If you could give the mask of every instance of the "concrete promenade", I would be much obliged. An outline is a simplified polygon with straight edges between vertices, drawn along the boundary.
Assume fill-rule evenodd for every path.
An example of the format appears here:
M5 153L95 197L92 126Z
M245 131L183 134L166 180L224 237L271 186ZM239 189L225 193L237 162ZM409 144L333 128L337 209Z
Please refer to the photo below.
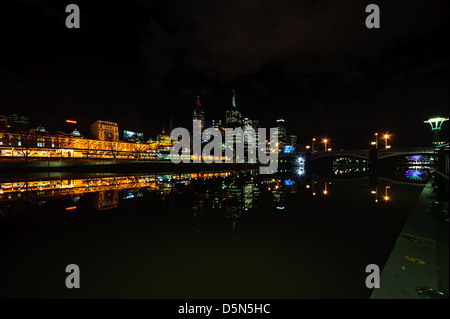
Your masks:
M449 206L448 197L436 190L433 184L434 177L425 186L399 236L392 252L381 273L380 282L380 288L374 290L370 299L439 299L448 298L449 238L448 210Z

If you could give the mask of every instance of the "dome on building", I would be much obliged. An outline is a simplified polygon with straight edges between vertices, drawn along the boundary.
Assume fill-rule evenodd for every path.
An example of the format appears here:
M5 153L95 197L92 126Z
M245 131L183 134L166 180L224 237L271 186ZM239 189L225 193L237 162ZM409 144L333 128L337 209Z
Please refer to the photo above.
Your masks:
M80 132L76 129L75 128L71 134L72 135L77 136L81 136Z
M157 135L156 142L161 143L170 143L170 136L166 134L164 129L163 128L162 133L161 133Z

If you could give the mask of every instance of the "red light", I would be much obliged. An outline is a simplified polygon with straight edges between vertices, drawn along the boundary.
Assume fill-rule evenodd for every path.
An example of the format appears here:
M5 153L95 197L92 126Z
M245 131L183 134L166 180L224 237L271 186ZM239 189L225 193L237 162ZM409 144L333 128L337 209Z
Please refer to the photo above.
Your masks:
M77 124L77 121L71 120L66 120L67 123L73 124Z
M73 206L71 207L66 207L66 211L70 210L74 210L78 207L77 206Z

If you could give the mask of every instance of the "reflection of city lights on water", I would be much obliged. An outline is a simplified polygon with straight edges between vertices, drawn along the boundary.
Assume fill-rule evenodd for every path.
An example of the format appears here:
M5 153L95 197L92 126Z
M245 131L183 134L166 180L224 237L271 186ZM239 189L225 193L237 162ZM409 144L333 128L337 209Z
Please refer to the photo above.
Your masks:
M407 170L405 174L407 178L415 180L421 180L423 179L419 176L425 173L425 171L417 169L412 169L414 170Z
M409 161L414 162L425 162L426 160L427 159L423 156L419 155L416 155L412 156L408 156L405 158Z
M286 186L292 186L294 183L294 181L290 180L285 180L284 183Z

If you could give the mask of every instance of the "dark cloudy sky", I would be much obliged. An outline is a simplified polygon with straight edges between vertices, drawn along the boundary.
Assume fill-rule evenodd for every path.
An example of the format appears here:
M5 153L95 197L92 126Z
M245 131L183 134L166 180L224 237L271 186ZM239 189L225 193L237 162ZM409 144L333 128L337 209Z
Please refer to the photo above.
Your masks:
M111 120L119 123L120 128L144 132L147 137L157 134L172 115L175 126L189 126L196 96L200 95L207 112L207 121L224 117L225 110L231 104L230 93L233 88L237 90L237 104L246 117L260 119L267 128L278 118L286 118L289 132L299 134L300 140L326 136L331 140L331 147L363 147L368 145L374 133L388 131L394 135L392 142L395 146L427 144L431 139L431 131L422 121L434 115L448 116L449 95L448 42L449 9L447 0L393 1L209 0L160 1L142 0L111 1L7 0L2 9L0 80L0 114L20 113L31 116L34 124L42 123L48 130L58 130L67 118L79 120L81 132L87 134L88 125L98 119ZM365 28L365 6L370 3L379 4L381 11L381 30ZM81 13L81 29L65 28L65 6L70 3L78 3ZM448 141L448 123L443 127Z

